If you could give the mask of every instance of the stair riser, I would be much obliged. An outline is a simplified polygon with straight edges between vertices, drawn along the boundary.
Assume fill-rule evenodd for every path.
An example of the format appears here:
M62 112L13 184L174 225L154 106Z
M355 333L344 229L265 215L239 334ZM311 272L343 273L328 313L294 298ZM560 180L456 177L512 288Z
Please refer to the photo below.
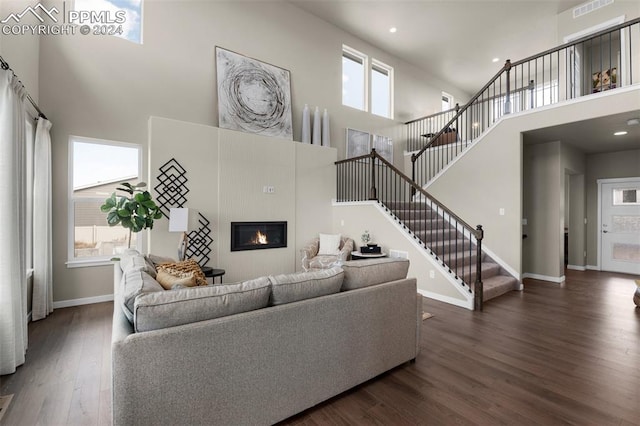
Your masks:
M449 240L444 242L440 241L431 244L427 244L430 249L435 252L438 256L442 255L446 255L449 253L464 252L466 256L470 252L475 252L476 250L475 245L473 245L468 241L458 241L457 244L453 241Z
M438 230L432 230L434 231L428 230L422 231L419 230L414 232L422 241L431 243L440 242L443 240L459 239L463 239L463 236L459 233L452 229Z

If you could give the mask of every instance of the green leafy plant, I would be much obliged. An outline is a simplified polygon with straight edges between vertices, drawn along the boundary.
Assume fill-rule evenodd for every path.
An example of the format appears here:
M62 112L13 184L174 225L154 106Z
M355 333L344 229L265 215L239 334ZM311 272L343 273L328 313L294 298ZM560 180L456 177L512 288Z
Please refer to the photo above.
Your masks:
M107 222L109 226L113 226L120 225L129 230L128 247L130 248L132 231L136 233L146 229L152 229L154 220L162 218L162 214L159 208L154 202L150 193L142 188L146 187L146 183L142 182L133 185L127 182L123 182L117 190L125 192L129 196L120 196L113 192L110 197L106 199L104 203L101 207L101 211L107 214Z
M371 237L368 230L365 230L363 234L361 236L361 240L365 245L369 243L371 241Z

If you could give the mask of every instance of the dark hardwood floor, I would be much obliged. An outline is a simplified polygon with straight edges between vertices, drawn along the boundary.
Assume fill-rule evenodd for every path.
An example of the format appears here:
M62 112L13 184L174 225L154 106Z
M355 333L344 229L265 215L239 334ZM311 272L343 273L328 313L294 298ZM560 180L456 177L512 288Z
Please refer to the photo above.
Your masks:
M428 299L424 299L425 310L435 315L423 323L420 355L415 362L403 365L343 394L287 420L282 424L301 425L335 424L340 425L401 425L500 424L523 425L640 425L640 308L636 309L632 301L636 277L611 273L567 271L567 281L562 285L526 279L524 292L513 292L486 303L483 312L472 312ZM104 303L57 310L46 320L30 324L30 346L26 363L14 375L1 377L0 394L14 393L14 399L1 424L16 425L110 424L110 335L112 304Z

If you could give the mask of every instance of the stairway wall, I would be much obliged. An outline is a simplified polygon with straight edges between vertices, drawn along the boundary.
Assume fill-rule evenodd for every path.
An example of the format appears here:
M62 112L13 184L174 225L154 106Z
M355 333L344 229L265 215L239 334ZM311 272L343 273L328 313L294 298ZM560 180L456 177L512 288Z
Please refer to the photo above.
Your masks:
M359 202L355 203L334 203L333 212L333 232L340 233L353 239L357 247L361 245L360 237L365 230L369 231L374 242L380 245L383 251L389 253L390 248L407 252L410 263L409 276L417 278L418 291L422 294L431 298L467 308L472 310L473 302L471 296L466 290L462 290L451 282L451 277L447 274L442 273L431 257L422 250L400 228L376 202Z
M530 130L579 121L602 116L637 110L640 87L636 86L594 96L581 98L557 105L510 115L503 118L470 148L447 168L443 174L428 185L427 190L471 225L482 224L485 230L484 245L520 275L524 272L522 266L522 244L523 164L523 132ZM504 215L500 215L500 209L504 209Z

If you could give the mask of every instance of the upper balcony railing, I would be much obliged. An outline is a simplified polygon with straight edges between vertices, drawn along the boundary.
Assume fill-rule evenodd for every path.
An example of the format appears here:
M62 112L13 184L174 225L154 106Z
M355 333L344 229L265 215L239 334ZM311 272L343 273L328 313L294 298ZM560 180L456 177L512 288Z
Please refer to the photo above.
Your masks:
M579 39L516 62L506 61L502 69L466 104L462 107L407 122L407 150L412 152L412 178L420 187L428 182L469 145L504 115L529 110L588 95L599 93L640 82L640 17L597 33Z

